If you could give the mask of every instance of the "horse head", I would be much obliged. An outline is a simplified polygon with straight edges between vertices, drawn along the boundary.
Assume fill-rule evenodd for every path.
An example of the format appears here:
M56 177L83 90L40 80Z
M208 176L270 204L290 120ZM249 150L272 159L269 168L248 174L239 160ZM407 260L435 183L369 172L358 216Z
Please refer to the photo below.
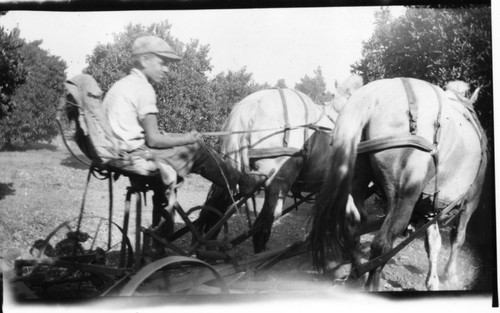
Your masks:
M331 108L336 112L340 112L349 98L355 91L363 86L363 78L357 74L353 74L345 80L340 86L335 79L335 89L332 94L333 98L332 100L326 103L326 106Z
M481 87L476 88L472 95L470 95L470 87L468 83L458 80L454 80L456 81L451 81L447 83L444 89L450 95L454 96L458 100L469 105L473 106L476 101L477 101L478 97Z

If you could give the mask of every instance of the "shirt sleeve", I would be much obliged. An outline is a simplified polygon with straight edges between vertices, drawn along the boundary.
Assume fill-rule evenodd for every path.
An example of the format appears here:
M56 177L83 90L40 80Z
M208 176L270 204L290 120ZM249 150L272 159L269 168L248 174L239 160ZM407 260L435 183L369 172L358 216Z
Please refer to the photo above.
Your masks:
M137 99L138 103L137 111L139 120L142 122L147 114L155 114L159 113L156 103L156 95L154 90L152 86L144 86L143 92L142 92L140 97Z

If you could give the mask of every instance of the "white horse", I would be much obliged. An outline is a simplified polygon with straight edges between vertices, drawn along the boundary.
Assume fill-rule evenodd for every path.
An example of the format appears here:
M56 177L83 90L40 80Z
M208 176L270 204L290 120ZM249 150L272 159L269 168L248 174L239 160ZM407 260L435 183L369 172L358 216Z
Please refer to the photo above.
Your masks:
M442 218L454 222L456 227L451 230L451 254L445 269L445 276L450 286L458 286L458 275L456 267L458 251L464 242L467 223L478 205L485 174L488 158L486 137L471 104L476 101L479 90L475 91L470 99L464 98L468 91L467 85L461 81L448 84L448 92L421 80L396 78L375 81L359 89L348 101L337 119L333 137L333 154L329 161L331 166L314 207L314 215L311 237L314 263L319 267L326 267L326 258L332 250L337 258L350 258L354 269L360 266L359 237L352 232L344 209L351 194L363 217L367 214L363 206L369 183L373 182L385 196L388 203L384 220L371 245L370 260L375 259L391 250L394 240L407 226L414 211L427 215L437 214L444 209L457 209L454 219L452 213ZM442 244L438 226L435 222L427 230L426 248L430 264L426 283L427 289L436 290L440 288L437 270L437 259ZM370 271L366 285L368 289L377 290L383 264ZM375 150L362 148L369 143Z
M331 146L329 132L320 130L332 130L338 113L335 109L342 107L351 93L362 85L360 76L350 77L335 91L333 101L324 105L317 105L304 93L290 89L271 89L258 91L246 97L234 106L222 129L228 132L245 132L235 135L231 135L221 138L222 145L221 152L231 160L236 168L242 171L257 171L269 176L265 189L265 200L254 226L263 228L253 236L254 249L256 253L263 251L270 236L273 220L281 216L285 199L292 187L299 191L310 192L318 188L323 179L327 151ZM206 205L223 210L232 202L226 190L213 185L207 198ZM215 224L218 217L209 211L202 211L199 221L200 229L205 231Z

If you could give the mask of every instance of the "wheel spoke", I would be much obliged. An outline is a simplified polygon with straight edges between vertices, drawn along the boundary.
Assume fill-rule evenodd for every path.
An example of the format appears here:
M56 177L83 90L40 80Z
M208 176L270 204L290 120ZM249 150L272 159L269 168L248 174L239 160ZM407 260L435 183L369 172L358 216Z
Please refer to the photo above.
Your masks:
M94 235L90 249L91 250L93 249L96 241L98 237L99 231L101 227L103 220L104 219L99 219L99 225L98 223L97 228L94 234Z

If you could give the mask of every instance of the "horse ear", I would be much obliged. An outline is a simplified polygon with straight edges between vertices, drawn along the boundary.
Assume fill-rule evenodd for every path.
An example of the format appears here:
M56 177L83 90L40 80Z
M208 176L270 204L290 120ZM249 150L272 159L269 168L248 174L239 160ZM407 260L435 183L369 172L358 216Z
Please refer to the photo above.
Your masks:
M353 74L353 81L354 79L353 89L356 90L362 87L363 85L363 79L360 75L356 74Z
M338 87L338 82L336 78L334 81L334 86L336 90Z
M478 98L481 87L481 86L477 88L476 88L469 100L470 104L473 105L474 105Z

